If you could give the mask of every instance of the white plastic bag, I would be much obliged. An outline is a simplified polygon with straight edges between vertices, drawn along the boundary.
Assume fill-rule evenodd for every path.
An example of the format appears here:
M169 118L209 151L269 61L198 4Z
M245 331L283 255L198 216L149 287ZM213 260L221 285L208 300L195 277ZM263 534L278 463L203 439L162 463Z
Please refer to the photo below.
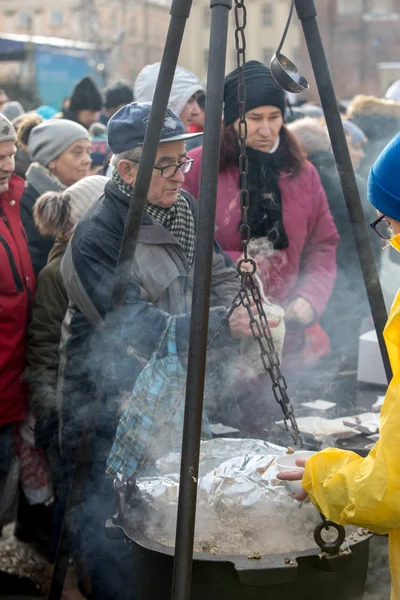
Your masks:
M274 324L278 321L278 325L270 328L273 343L280 362L282 357L286 329L284 319L284 309L280 306L269 301L265 294L262 282L257 273L254 277L258 285L261 298L263 302L263 308L269 324ZM241 351L242 359L247 362L248 372L252 372L254 376L265 374L265 370L260 355L260 348L258 343L254 338L250 337L241 339ZM263 344L267 345L265 339Z

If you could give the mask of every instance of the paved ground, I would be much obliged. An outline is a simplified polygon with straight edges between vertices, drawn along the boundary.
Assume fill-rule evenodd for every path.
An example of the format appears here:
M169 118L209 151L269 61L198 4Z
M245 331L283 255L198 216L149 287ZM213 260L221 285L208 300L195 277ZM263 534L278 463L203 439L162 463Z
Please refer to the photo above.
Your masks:
M3 529L3 534L0 538L0 599L21 600L31 598L47 598L52 572L52 565L30 545L19 541L13 535L13 524ZM67 579L63 595L63 600L84 600L78 589L74 569L70 568L67 575Z

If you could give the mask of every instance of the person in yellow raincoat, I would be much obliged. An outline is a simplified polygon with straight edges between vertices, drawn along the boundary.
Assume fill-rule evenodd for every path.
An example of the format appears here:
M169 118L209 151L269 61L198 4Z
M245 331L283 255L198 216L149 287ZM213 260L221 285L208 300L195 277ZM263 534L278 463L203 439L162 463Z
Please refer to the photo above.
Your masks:
M393 377L387 391L380 419L380 439L365 459L353 452L331 448L323 450L307 460L301 458L296 464L305 470L278 474L279 479L302 480L303 491L295 497L303 501L308 495L313 503L328 519L343 525L350 524L367 528L377 534L389 534L389 555L392 583L391 600L400 600L400 289L391 310L384 332L384 336L392 368ZM387 146L371 169L368 185L369 200L381 216L371 225L381 237L390 237L390 244L400 252L400 133ZM381 228L386 222L390 233L386 235Z

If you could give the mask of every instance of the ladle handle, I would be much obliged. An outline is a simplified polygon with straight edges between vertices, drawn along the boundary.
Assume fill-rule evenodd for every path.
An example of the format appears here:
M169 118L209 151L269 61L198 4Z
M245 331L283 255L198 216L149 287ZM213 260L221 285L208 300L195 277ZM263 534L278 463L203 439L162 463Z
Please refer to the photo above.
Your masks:
M283 46L286 39L292 18L295 5L295 0L292 0L291 5L291 6L288 18L282 37L278 47L275 54L278 55L280 52Z

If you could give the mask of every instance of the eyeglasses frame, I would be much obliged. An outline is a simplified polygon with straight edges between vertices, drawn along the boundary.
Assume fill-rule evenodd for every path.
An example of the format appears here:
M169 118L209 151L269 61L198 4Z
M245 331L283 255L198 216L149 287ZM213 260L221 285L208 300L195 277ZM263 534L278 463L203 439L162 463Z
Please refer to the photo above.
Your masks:
M373 223L370 223L370 226L377 235L382 239L387 240L391 239L392 236L390 235L387 237L386 237L380 233L377 229L377 225L383 221L386 217L385 215L381 215L380 217L376 219Z
M187 173L189 172L191 168L194 161L194 159L192 159L188 158L188 159L177 164L166 165L165 167L160 167L154 166L154 169L160 171L161 175L162 178L166 179L170 179L174 177L179 169L181 169L183 165L189 163L190 165L189 169L185 172ZM163 176L164 170L171 168L171 167L175 167L175 172L171 175L168 177ZM137 160L128 159L129 161L134 163L139 164L139 161Z

